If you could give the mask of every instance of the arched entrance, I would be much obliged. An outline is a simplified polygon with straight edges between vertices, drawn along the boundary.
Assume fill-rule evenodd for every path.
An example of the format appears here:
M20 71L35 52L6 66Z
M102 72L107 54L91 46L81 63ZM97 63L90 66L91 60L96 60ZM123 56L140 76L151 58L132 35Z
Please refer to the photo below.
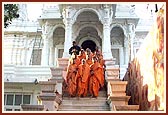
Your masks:
M119 26L116 26L112 28L110 37L111 37L112 52L113 57L117 59L116 60L115 64L118 65L123 65L124 63L124 57L125 59L124 55L124 51L123 53L124 49L123 50L124 42L124 33L123 29Z
M87 47L88 48L91 49L92 52L96 51L95 50L96 45L95 42L94 42L91 40L87 40L83 42L81 46L85 51Z

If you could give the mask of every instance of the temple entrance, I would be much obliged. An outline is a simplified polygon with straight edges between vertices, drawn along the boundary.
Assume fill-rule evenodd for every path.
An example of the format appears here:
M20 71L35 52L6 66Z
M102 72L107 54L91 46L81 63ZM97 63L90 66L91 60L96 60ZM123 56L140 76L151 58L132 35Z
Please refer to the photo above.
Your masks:
M96 51L95 50L96 45L95 42L94 42L91 40L87 40L83 42L81 46L85 51L87 47L88 48L91 49L92 52Z

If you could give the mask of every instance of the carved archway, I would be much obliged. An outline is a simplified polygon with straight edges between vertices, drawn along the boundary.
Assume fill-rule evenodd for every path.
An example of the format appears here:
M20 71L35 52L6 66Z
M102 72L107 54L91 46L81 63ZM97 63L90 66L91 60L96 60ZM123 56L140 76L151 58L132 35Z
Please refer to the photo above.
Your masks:
M95 50L96 45L94 41L90 40L85 40L81 45L82 49L86 50L88 47L93 53Z
M95 38L88 36L81 38L78 43L79 46L81 46L83 42L89 40L93 41L96 45L97 46L101 49L100 42Z
M77 18L82 12L89 11L95 13L98 17L99 21L103 22L102 21L100 13L95 9L93 8L83 8L79 10L74 14L72 21L72 25L73 24L75 23Z

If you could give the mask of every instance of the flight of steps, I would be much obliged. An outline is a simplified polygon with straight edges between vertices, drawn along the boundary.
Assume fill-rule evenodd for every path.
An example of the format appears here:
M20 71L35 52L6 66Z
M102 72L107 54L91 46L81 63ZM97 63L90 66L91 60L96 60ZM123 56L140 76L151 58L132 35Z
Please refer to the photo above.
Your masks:
M62 103L59 108L59 111L110 111L109 105L107 103L107 94L105 90L101 90L103 91L99 91L99 96L97 98L93 98L86 96L88 97L82 97L79 99L76 97L70 97L70 98L66 96L64 97L63 98Z
M96 98L90 98L89 96L85 97L81 97L79 100L77 97L70 97L69 99L68 94L64 86L65 85L63 82L63 87L62 91L63 93L61 106L60 104L58 111L110 111L110 108L108 104L107 103L107 93L105 89L103 89L100 91L99 92L99 96ZM63 67L66 68L67 66L68 60L66 59L60 58L59 60L58 58L59 66L59 67ZM63 77L67 76L66 75L66 70L64 70L63 73Z

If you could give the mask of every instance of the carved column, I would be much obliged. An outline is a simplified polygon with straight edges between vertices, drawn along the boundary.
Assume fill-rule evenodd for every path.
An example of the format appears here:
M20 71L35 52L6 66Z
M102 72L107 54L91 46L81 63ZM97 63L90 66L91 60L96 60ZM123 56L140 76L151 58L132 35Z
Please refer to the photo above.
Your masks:
M128 27L129 34L130 40L130 60L133 60L134 57L133 52L133 42L135 35L135 28L134 24L129 24Z
M129 61L130 48L129 47L129 41L127 40L129 40L128 36L125 40L124 38L124 45L125 55L124 53L125 57L125 64L128 65Z
M123 56L124 58L123 51L123 47L121 47L120 50L120 65L123 65L124 63L124 61Z
M44 45L42 50L42 54L41 65L45 66L49 64L49 42L48 38L49 26L47 22L46 22L42 29L43 29L43 33L42 37L44 41Z
M103 22L103 38L102 42L103 40L102 47L102 48L104 59L112 59L113 58L112 55L111 49L110 34L110 24L111 22L109 14L109 9L107 8L104 9L105 16Z
M44 41L44 45L42 51L42 56L41 65L45 66L49 64L48 63L49 59L48 60L49 56L49 50L48 41L47 34L43 34L43 36L42 36Z
M106 4L104 7L104 11L103 26L103 33L102 48L103 56L105 60L106 66L108 67L114 65L113 58L111 50L111 46L110 35L110 30L111 18L110 18L112 14L110 14L110 10L108 6Z
M70 54L69 56L69 49L72 45L72 23L70 13L71 9L69 7L65 9L65 18L64 22L65 26L65 36L64 49L63 58L69 58Z
M49 65L52 66L54 65L54 49L55 51L54 47L50 47L50 51L49 60Z

